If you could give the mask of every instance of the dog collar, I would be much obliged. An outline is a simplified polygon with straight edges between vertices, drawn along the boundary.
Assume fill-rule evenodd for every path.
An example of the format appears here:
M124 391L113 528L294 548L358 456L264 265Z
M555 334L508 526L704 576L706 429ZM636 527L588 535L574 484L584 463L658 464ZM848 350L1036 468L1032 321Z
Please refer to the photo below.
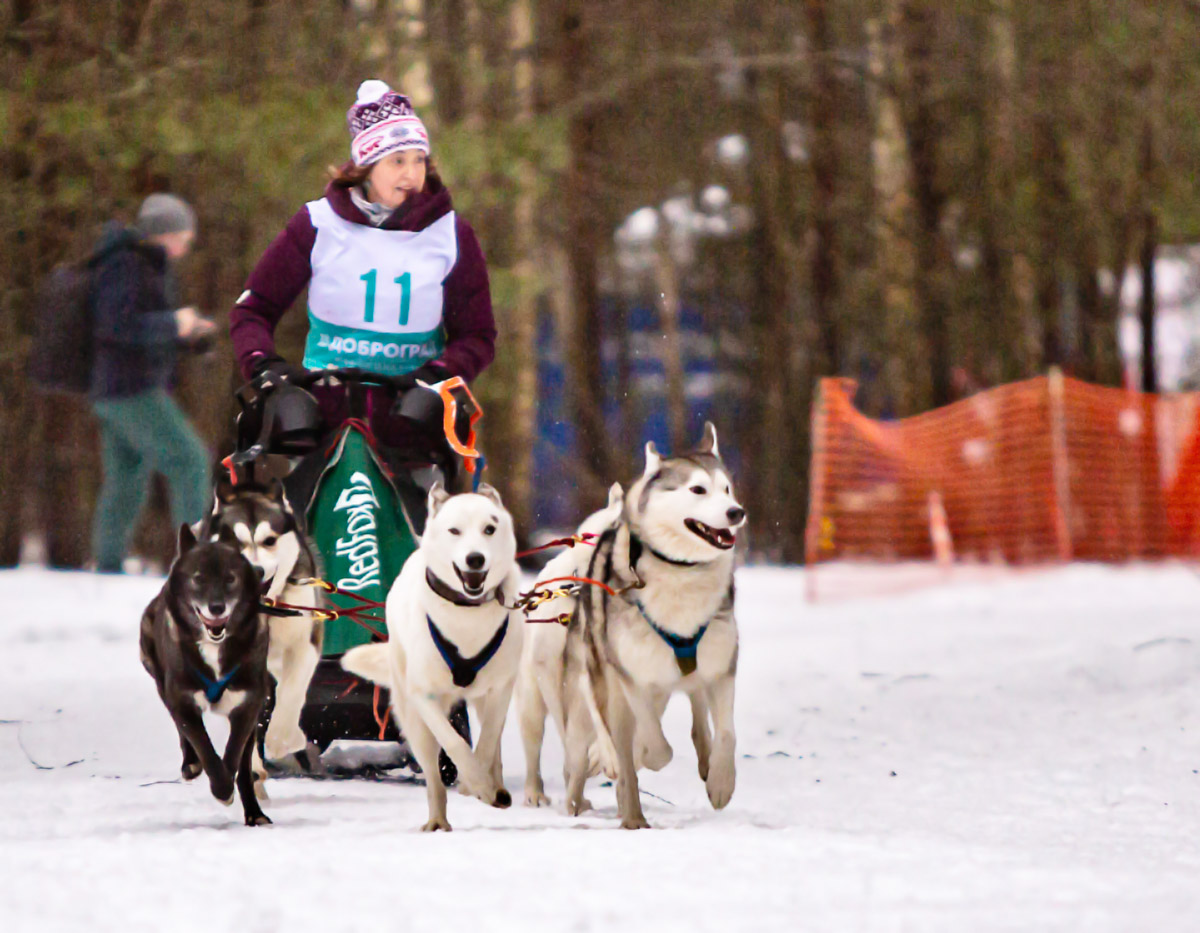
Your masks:
M241 666L240 662L232 668L229 673L222 678L213 680L196 667L192 667L192 672L196 675L203 685L206 698L211 705L218 703L226 690L231 680Z
M630 542L630 556L631 566L635 567L643 551L647 551L660 560L673 566L690 567L698 566L704 562L682 560L669 557L645 543L639 538L631 533Z
M438 628L431 617L427 615L428 626L435 645L450 670L454 684L459 687L466 687L472 684L478 674L492 658L498 650L504 639L508 623L507 615L504 622L491 639L478 654L470 658L464 658L455 644L447 639Z
M681 673L685 676L695 671L697 665L696 656L699 643L710 624L707 620L694 635L687 637L665 630L653 621L640 600L635 598L633 602L644 619L655 633L659 635L671 648L674 654Z
M436 576L431 569L427 568L425 578L430 589L439 597L455 605L466 607L478 607L494 599L502 599L502 595L499 585L490 592L473 598L453 588Z

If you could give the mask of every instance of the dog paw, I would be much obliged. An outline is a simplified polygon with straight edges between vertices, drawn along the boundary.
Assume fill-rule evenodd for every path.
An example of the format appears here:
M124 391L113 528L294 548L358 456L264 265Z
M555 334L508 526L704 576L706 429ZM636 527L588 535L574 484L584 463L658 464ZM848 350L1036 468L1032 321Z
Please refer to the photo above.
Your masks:
M291 754L303 751L307 748L307 739L303 732L297 729L274 735L269 730L264 742L264 750L268 760L279 761Z
M210 789L213 796L225 806L229 806L233 803L235 796L235 785L231 776L222 768L221 772L210 776Z
M637 816L622 818L620 825L622 829L632 830L641 829L647 829L651 827L643 816L639 815Z
M663 741L652 746L646 745L641 746L635 758L638 769L645 768L652 771L658 771L665 767L673 759L673 750L667 742Z
M245 814L245 826L257 826L272 825L272 820L261 812L257 814Z
M448 832L452 829L446 818L432 818L420 828L422 832L434 832L440 830Z
M706 782L706 789L710 802L714 809L722 809L728 804L733 795L735 784L735 772L732 762L726 763L721 762L714 765L711 769Z
M525 807L538 808L551 805L551 799L543 792L539 790L527 789L525 793L524 803Z
M698 759L698 771L700 779L706 782L708 778L709 770L709 763L707 759Z
M496 792L491 805L496 808L505 809L511 807L512 803L511 793L501 786Z
M199 762L185 762L181 769L181 776L184 781L189 782L193 780L201 774L203 769Z
M586 798L581 798L576 802L568 802L566 807L568 815L577 817L593 809L592 803Z
M256 799L260 801L268 801L272 798L270 798L265 785L265 776L261 777L256 774L254 776L254 790Z

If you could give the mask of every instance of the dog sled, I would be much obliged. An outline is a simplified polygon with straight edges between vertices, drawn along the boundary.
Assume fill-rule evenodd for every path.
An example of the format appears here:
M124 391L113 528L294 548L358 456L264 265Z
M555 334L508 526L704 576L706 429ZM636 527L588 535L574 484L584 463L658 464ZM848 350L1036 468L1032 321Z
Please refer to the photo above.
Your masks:
M404 743L390 714L386 691L343 670L339 658L352 647L386 639L384 605L390 586L417 544L425 522L425 490L438 478L450 490L466 490L477 484L484 461L476 448L475 425L483 413L464 381L456 377L429 387L402 388L390 377L353 369L327 369L284 382L265 373L238 390L237 450L224 462L234 482L255 482L282 457L288 465L283 482L293 509L301 516L323 564L320 586L327 591L322 656L311 681L300 721L302 730L321 753L338 739ZM394 411L413 422L415 443L408 449L383 448L374 437L368 422L368 390L383 389ZM311 388L320 383L345 387L347 417L330 432ZM471 738L465 707L453 711L451 721L469 743ZM450 785L457 777L452 762L443 754L440 760L441 778ZM416 766L403 750L388 766ZM284 615L297 609L280 604L268 610Z

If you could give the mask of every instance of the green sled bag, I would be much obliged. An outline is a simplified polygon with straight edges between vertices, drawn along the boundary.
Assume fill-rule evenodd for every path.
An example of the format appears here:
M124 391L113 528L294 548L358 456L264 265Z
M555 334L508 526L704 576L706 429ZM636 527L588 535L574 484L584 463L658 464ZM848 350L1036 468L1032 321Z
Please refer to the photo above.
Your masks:
M418 535L381 459L358 423L350 420L341 426L331 455L320 478L308 511L309 532L322 558L325 579L347 593L383 604L406 559L417 549ZM351 647L379 640L373 633L386 637L383 608L369 609L362 623L344 616L325 622L323 656L339 656ZM363 608L364 602L339 593L329 593L331 609Z

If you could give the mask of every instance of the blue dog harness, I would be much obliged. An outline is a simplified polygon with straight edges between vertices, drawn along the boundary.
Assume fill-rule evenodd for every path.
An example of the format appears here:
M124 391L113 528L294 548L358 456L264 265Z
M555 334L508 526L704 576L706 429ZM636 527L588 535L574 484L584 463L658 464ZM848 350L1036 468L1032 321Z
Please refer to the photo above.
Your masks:
M696 656L699 642L706 632L710 622L706 621L694 635L687 637L665 630L655 623L646 610L640 600L634 598L633 603L654 632L660 636L672 649L681 672L685 676L695 671L697 665Z
M200 670L193 667L192 670L203 684L206 698L210 704L217 704L226 690L231 680L237 672L241 665L239 663L232 668L228 674L221 678L215 680L208 677Z
M507 618L492 638L476 656L464 659L456 645L447 639L440 631L430 616L426 615L431 635L435 645L452 674L453 683L459 687L466 687L472 684L479 673L498 651L504 639L508 623Z

